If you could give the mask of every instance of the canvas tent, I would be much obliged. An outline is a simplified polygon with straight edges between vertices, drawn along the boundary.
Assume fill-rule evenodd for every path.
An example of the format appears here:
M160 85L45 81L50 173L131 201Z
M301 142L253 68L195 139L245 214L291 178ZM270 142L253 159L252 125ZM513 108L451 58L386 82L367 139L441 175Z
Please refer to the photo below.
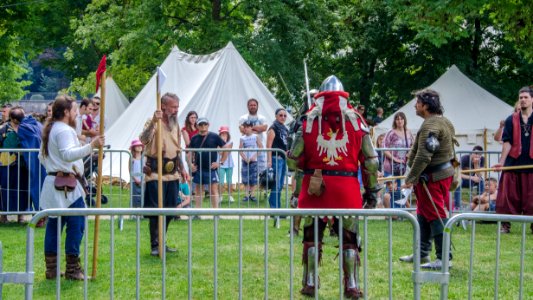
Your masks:
M247 99L254 98L259 101L259 113L266 117L268 125L274 121L275 110L282 106L274 97L250 68L230 41L223 49L207 55L194 55L182 52L175 46L160 67L167 77L160 94L171 92L177 94L180 99L179 116L179 125L183 126L186 115L191 110L196 111L200 117L207 117L210 122L210 131L217 132L221 125L229 125L234 148L238 148L240 134L238 126L238 121L241 116L247 113ZM111 145L111 149L122 150L127 150L132 140L139 136L146 121L153 116L156 106L156 77L155 73L131 104L112 126L106 132L106 143ZM127 156L123 155L123 165L117 166L121 155L117 154L107 155L103 170L103 175L121 176L124 180L129 181L129 176L127 162ZM110 160L115 162L110 171ZM236 163L237 156L233 155ZM288 121L293 119L289 116Z
M438 92L441 97L441 102L444 109L444 115L453 123L460 146L455 149L458 151L471 151L475 145L484 145L484 133L486 129L488 151L501 151L501 145L493 140L494 131L499 127L499 122L509 116L512 112L512 107L488 92L467 77L453 64L444 74L428 87ZM416 102L416 97L397 111L406 114L408 127L415 134L422 123L423 119L417 116L415 112L414 106ZM374 128L374 138L386 132L392 128L394 113Z
M116 83L110 75L106 79L106 105L105 109L106 117L106 128L110 128L113 124L120 116L126 109L129 105L129 102ZM101 96L101 89L99 89L95 96Z

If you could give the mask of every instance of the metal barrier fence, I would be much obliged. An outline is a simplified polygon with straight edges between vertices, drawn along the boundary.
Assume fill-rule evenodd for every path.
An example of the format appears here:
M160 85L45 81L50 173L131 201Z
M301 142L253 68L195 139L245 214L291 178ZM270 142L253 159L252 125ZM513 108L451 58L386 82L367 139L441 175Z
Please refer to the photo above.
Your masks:
M494 299L499 299L500 269L502 266L502 260L501 255L502 251L501 230L502 222L517 222L522 224L521 229L519 256L519 265L520 267L518 285L518 295L506 295L501 298L516 299L531 298L532 290L524 296L524 277L530 278L530 273L524 275L525 267L526 241L526 223L530 223L533 234L533 216L501 215L477 213L463 213L450 218L445 226L444 235L442 260L443 266L442 271L442 275L449 276L450 264L449 256L451 241L451 235L455 224L464 221L471 221L471 230L469 260L468 275L468 299L472 299L474 290L473 285L474 281L473 278L475 274L474 269L474 253L476 238L476 221L488 221L497 222L496 239L494 253L494 268L493 295ZM443 281L441 285L441 299L448 299L449 281ZM504 244L506 249L519 246L513 243L508 244ZM504 277L505 282L514 282L507 273ZM486 253L492 249L482 249Z
M14 215L33 214L39 210L38 197L32 196L30 190L35 187L40 197L41 183L46 175L39 172L39 167L27 163L26 155L38 156L39 149L0 149L0 155L9 156L9 164L0 166L0 190L3 196L0 202L0 215ZM248 201L250 197L246 193L241 174L246 170L252 175L251 180L259 187L261 180L261 173L243 165L240 153L249 152L266 157L268 152L286 161L285 153L278 149L187 149L184 153L184 157L189 153L214 153L218 156L225 151L238 157L235 162L236 180L232 179L224 190L219 186L215 186L221 190L216 195L210 192L205 195L212 201L214 196L219 197L219 203L221 207L233 208L238 207L258 208L271 206L267 200L269 191L279 189L278 182L267 181L265 186L261 188L254 188L253 201ZM132 200L134 195L131 188L132 176L128 169L132 154L128 151L104 149L104 156L109 155L109 159L102 161L108 165L102 165L104 181L102 189L102 201L103 207L114 207L119 208L134 207ZM95 207L96 196L97 156L92 154L84 159L85 167L84 176L87 181L89 194L86 198L87 207ZM283 182L281 189L279 207L288 208L290 200L288 184L288 172L286 163L282 166ZM198 174L202 184L208 185L211 183L202 181L205 170L201 159ZM190 171L191 181L186 183L190 189L188 194L181 194L182 198L191 198L193 175ZM144 174L140 175L142 182L139 196L141 203L144 203ZM204 198L196 195L201 207ZM275 170L281 170L281 168L273 166ZM274 171L274 176L279 175ZM33 178L32 173L37 173ZM266 159L262 164L266 165ZM191 201L191 207L195 203ZM143 155L143 164L145 160Z
M279 149L260 148L240 149L221 149L189 148L184 151L187 161L187 167L191 178L192 186L210 185L212 176L205 176L205 173L212 172L204 164L202 158L197 165L197 174L193 173L191 169L192 157L196 152L200 156L206 153L212 153L217 155L216 161L220 160L222 153L227 153L233 160L234 167L228 179L233 181L228 183L227 194L223 197L222 184L213 186L217 192L215 195L211 192L205 195L209 197L211 208L219 207L236 208L289 208L290 203L289 188L289 176L286 161L286 153ZM198 195L198 191L203 192L203 190L197 188L196 193L193 197L197 208L206 207L202 204L204 196ZM255 156L256 162L250 164L243 161L246 156ZM272 156L272 165L267 167L267 156L270 152ZM215 173L218 182L223 182L222 173ZM270 198L279 198L279 203L273 203ZM281 165L273 165L279 160ZM269 175L273 180L267 180ZM271 197L271 193L278 193ZM193 180L196 175L196 184ZM217 199L212 199L215 197L220 197Z
M274 207L268 200L270 190L278 190L269 181L266 187L254 189L252 193L248 194L246 185L242 184L245 170L254 177L252 181L260 185L260 171L244 164L241 154L246 152L253 153L258 157L263 157L263 161L258 158L258 164L263 164L262 168L266 168L264 159L269 151L286 162L285 153L278 149L186 149L183 156L187 157L186 153L216 153L219 159L222 152L229 152L234 160L233 176L229 176L232 181L226 184L217 186L217 193L207 192L205 196L194 195L192 180L188 183L189 195L182 193L180 200L189 201L189 206L204 207L249 208ZM32 173L38 172L38 167L27 163L27 156L37 156L38 149L0 149L0 157L7 159L8 166L0 166L0 189L2 197L0 204L0 215L11 215L34 214L38 209L38 201L31 195L30 191L37 183L40 195L40 183L43 179L41 174L31 177ZM102 168L107 171L102 175L107 179L102 191L104 207L133 207L132 203L134 196L130 185L126 180L132 181L132 177L127 168L132 155L128 151L104 149L104 153L109 156L110 160L103 160L109 164ZM458 213L472 211L473 204L484 190L485 183L489 183L488 178L494 178L499 181L499 172L485 172L474 183L469 174L463 174L462 188L458 188L450 197L449 210ZM379 201L384 209L389 207L407 210L415 210L415 203L412 195L405 199L400 190L401 180L386 181L386 188L380 192ZM89 156L84 160L86 165L85 176L89 184L89 195L86 200L87 207L94 207L96 195L95 179L97 171L96 156ZM280 200L279 207L288 208L290 204L289 185L289 178L294 178L289 173L285 164L283 168L284 180L279 196ZM391 153L398 151L408 151L408 148L381 148L377 150L380 155L380 164L383 175L396 175L385 170L386 152ZM490 166L497 162L501 153L493 151L484 152L484 166ZM459 160L472 158L474 151L461 151L457 153ZM200 159L199 174L200 179L204 178L205 169ZM144 185L142 183L139 197L144 203ZM209 198L211 204L206 206L202 204L205 197ZM391 161L389 171L393 170L398 163ZM491 202L489 211L493 211L494 206ZM219 176L217 180L223 180ZM194 174L190 173L191 179Z
M500 176L500 172L479 172L476 174L463 174L460 186L455 192L451 193L448 211L456 213L468 212L472 211L473 206L478 199L481 194L486 190L485 185L490 184L490 178L496 179L496 191ZM381 194L381 201L384 207L391 207L399 209L414 210L414 205L412 194L403 205L403 195L401 194L399 186L403 180L397 179L393 181L382 181L386 183L386 188ZM471 165L470 169L474 168L472 161L473 156L481 160L480 164L478 168L487 168L497 163L501 155L501 151L456 151L458 161L465 165ZM396 173L392 170L406 170L399 167L399 162L391 161L388 157L396 152L408 152L410 148L377 148L380 161L380 169L383 177L394 176L401 176L405 173ZM495 211L495 201L491 201L488 211ZM385 169L385 163L386 159L388 162Z
M40 164L36 165L33 159L37 157L39 149L0 149L0 158L2 158L0 165L0 215L18 215L35 214L39 209L39 199L41 194L42 182L46 173L43 168L44 173L40 172ZM126 165L130 162L122 159L118 161L110 160L110 164L109 173L104 173L101 175L109 181L102 187L103 203L106 207L130 207L131 195L131 191L128 184L120 178L129 178L131 183L131 174L122 174L118 177L111 176L114 171L113 165L116 164L115 169L121 170L122 164ZM84 176L87 181L89 193L85 200L88 207L94 207L96 195L97 156L91 155L84 159L85 168ZM104 149L104 155L109 155L115 153L125 154L128 158L132 156L128 151Z
M294 275L295 271L295 237L291 230L288 252L280 256L274 245L276 241L269 240L269 216L288 216L291 229L294 216L312 216L316 219L326 216L339 216L339 225L342 229L343 217L357 216L363 225L359 232L363 239L361 256L363 271L362 290L370 290L369 279L383 282L383 278L370 277L371 271L369 267L368 218L386 216L388 220L387 233L387 242L378 244L379 248L374 251L373 255L387 251L388 259L387 271L388 281L388 299L394 299L393 282L393 259L392 246L393 242L392 217L401 217L408 221L413 231L411 244L414 257L412 279L413 299L421 299L420 288L422 283L435 281L434 276L431 272L420 272L420 234L417 220L413 215L405 211L391 209L383 210L361 210L261 209L190 209L186 210L170 209L55 209L38 212L33 218L27 230L26 251L26 271L18 275L18 280L4 281L25 285L25 299L32 299L33 293L35 265L35 225L40 218L55 216L59 218L69 216L109 216L111 222L109 235L110 243L109 256L109 287L109 298L115 298L115 289L121 288L115 285L115 254L116 248L113 222L115 217L128 215L141 216L163 216L185 215L189 217L187 225L187 257L186 261L187 299L198 298L193 289L193 265L206 263L197 256L193 258L193 251L200 251L192 246L193 234L193 224L199 227L201 223L192 220L192 216L213 216L213 255L207 264L211 266L213 281L208 283L215 299L227 297L219 295L219 279L219 258L226 256L238 247L238 279L235 287L238 291L238 298L243 299L244 290L249 292L249 287L244 285L243 275L252 269L258 283L262 281L264 295L260 296L254 293L254 297L268 299L270 283L282 279L288 279L288 290L284 290L281 297L293 299L295 295ZM244 243L244 230L243 219L258 218L263 221L263 232L262 255L264 264L262 272L253 260L243 254L250 246L261 250L261 243ZM121 247L119 251L131 253L135 253L135 299L141 299L141 257L140 253L141 237L140 220L138 216L135 220L135 249L125 249ZM221 236L229 233L218 231L221 218L238 224L234 236L238 236L238 240L233 247L227 245L217 246L222 243ZM167 293L167 282L170 278L167 269L167 257L164 246L161 267L161 282L160 297L165 300ZM284 258L281 263L288 268L273 275L269 273L269 256L277 255ZM339 259L337 285L339 293L338 298L343 299L342 247L336 250ZM83 243L84 273L88 274L88 230L86 230ZM55 297L61 299L61 278L56 276ZM83 283L83 295L85 300L90 297L88 287L89 283L86 278ZM61 264L61 239L58 239L58 271ZM336 288L334 286L324 287L314 295L316 300L322 291ZM0 278L13 277L11 273L0 273ZM365 291L365 299L373 297ZM86 229L89 221L85 217ZM60 236L60 225L56 228ZM318 279L320 269L315 273ZM287 286L283 284L277 288L283 288ZM3 283L0 279L0 290ZM342 236L338 243L342 244ZM281 292L276 290L276 295ZM315 232L319 229L315 226Z

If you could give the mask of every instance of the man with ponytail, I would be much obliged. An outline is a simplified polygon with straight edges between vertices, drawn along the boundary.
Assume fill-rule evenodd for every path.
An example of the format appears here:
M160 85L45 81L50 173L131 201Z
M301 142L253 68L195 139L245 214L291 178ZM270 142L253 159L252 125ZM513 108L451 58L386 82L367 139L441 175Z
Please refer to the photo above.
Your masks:
M42 209L65 208L85 208L84 198L85 194L84 188L80 181L84 171L82 158L90 154L93 149L104 145L105 141L103 136L95 136L89 144L82 146L77 137L75 129L76 125L77 105L74 99L65 95L60 95L54 101L52 107L52 115L47 119L43 132L42 143L38 158L46 169L47 174L42 188L41 205ZM85 216L63 216L61 220L61 230L66 225L66 238L65 242L66 264L65 278L75 280L83 280L85 276L80 265L80 246L85 227ZM58 217L50 217L46 227L44 246L46 267L46 279L53 279L60 275L56 272L57 262L57 241L58 237L57 230ZM77 178L73 185L72 178Z

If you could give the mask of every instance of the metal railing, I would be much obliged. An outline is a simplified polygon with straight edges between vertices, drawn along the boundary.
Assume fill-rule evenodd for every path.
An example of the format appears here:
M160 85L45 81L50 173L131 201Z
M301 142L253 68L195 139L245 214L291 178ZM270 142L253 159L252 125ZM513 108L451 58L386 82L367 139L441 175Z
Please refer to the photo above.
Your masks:
M268 199L273 190L280 190L279 195L280 208L288 208L290 204L289 189L289 181L288 170L286 162L286 154L283 150L267 148L231 149L218 148L216 149L194 148L188 148L183 151L188 158L188 168L192 184L194 175L191 169L190 163L192 159L190 157L196 153L200 156L204 153L212 153L217 156L216 162L223 153L228 153L228 158L231 154L234 164L232 179L236 181L228 185L227 202L222 197L221 186L218 186L219 207L238 208L248 208L273 207L267 200L263 205L262 201ZM262 183L262 176L268 168L266 159L269 151L272 153L272 157L276 156L281 158L285 161L282 170L273 165L270 167L273 171L275 182L273 183L269 181ZM199 185L211 185L210 181L206 182L203 180L205 171L210 173L209 168L203 165L203 161L201 158L197 165L199 181ZM257 165L253 166L244 163L241 154L247 155L246 153L255 155L257 158ZM203 196L196 194L191 202L191 207L196 201L200 201L198 208L202 206ZM282 185L278 187L279 175L284 174L281 179ZM208 193L210 201L213 204L213 193ZM249 195L247 190L253 185L253 190ZM194 182L191 186L198 186ZM236 203L231 203L233 198ZM235 184L234 192L232 184ZM252 196L253 200L249 198Z
M471 232L469 248L470 248L469 256L468 279L468 299L473 299L473 294L474 258L474 253L476 237L476 221L488 221L497 222L496 239L496 243L494 251L494 272L493 291L494 299L499 299L499 293L500 275L502 244L501 239L501 230L502 222L517 222L522 224L521 228L521 236L519 248L520 266L518 288L518 295L512 296L515 299L519 299L530 298L532 294L524 295L524 273L526 246L526 223L533 223L533 216L503 215L480 213L463 213L450 218L445 226L443 240L443 248L442 259L443 267L440 274L449 278L450 266L450 261L449 256L451 249L451 236L454 225L464 221L470 221L471 225ZM441 294L440 299L448 299L449 284L449 280L441 282ZM505 248L514 247L518 248L518 245L510 245L506 244ZM509 281L508 274L504 280ZM484 252L490 249L483 249Z
M10 165L0 165L0 190L1 194L0 207L0 215L23 215L36 213L39 209L39 199L41 195L42 185L46 172L40 164L36 165L34 160L27 158L31 156L37 157L39 149L9 149L0 149L0 155L6 156L6 161ZM131 192L128 188L128 184L118 177L111 177L111 173L101 175L109 179L109 183L102 187L104 196L109 200L114 200L107 204L110 207L130 207ZM85 200L88 207L93 207L96 196L95 178L97 171L97 160L95 156L89 156L84 159L84 163L88 168L85 169L84 176L87 181L89 193ZM132 156L128 151L120 150L114 150L104 149L104 155L116 153L125 154L127 158ZM124 162L122 158L118 162L110 160L111 168L113 172L113 164L117 164L119 171L122 164L127 165L128 161ZM121 174L123 176L131 179L130 174ZM31 189L36 189L37 193L32 194ZM44 175L40 170L42 168ZM34 196L38 193L38 197Z
M244 285L243 280L244 269L253 268L258 273L257 266L250 266L244 258L243 251L247 246L257 247L243 242L243 219L253 217L262 219L264 239L263 246L264 263L262 280L264 288L264 295L260 298L269 298L269 278L285 277L287 273L277 273L273 275L269 273L269 256L271 252L269 237L269 216L288 216L291 228L294 216L312 216L317 220L325 215L339 217L339 227L342 228L343 217L354 217L362 218L363 229L359 231L363 239L362 266L364 271L362 280L363 290L368 290L370 275L368 263L368 218L388 216L388 243L383 244L383 250L388 251L388 271L389 287L388 296L390 300L394 298L392 270L393 266L392 257L392 216L401 217L408 221L413 230L411 245L414 256L413 273L413 299L420 299L420 284L432 279L420 271L420 235L418 223L415 217L408 212L394 209L380 210L352 210L272 209L190 209L186 210L170 209L55 209L38 212L33 218L27 230L26 253L26 270L23 279L17 282L25 285L25 299L33 299L35 245L35 224L41 217L90 216L109 216L112 225L115 216L133 215L138 216L154 216L161 215L165 216L184 215L189 216L186 235L187 243L187 294L189 299L195 298L193 287L193 265L194 265L192 240L193 234L193 216L213 216L213 248L212 265L213 281L211 282L214 298L218 299L219 277L219 256L232 251L226 247L218 247L220 237L219 222L221 218L229 218L238 224L237 232L238 240L235 244L238 249L238 282L236 287L238 291L239 299L243 298ZM140 251L140 218L135 218L135 251L129 251L135 254L135 296L137 300L141 298L140 264L141 260ZM289 278L289 288L284 292L287 298L295 299L295 287L294 283L295 269L295 235L291 232L289 242L289 261L284 264L288 266ZM110 236L109 263L109 298L113 299L115 291L115 235L111 224ZM160 297L165 300L168 278L165 248L163 246L163 254L161 262L161 284ZM342 299L343 276L342 271L342 246L338 250L339 258L338 289L340 298ZM88 234L86 229L83 248L84 266L84 273L88 275ZM55 297L61 299L61 282L59 274L56 278ZM88 279L83 281L83 293L84 299L89 299L88 286ZM58 255L58 266L60 265L61 239L58 239L57 251ZM365 291L365 299L371 297ZM318 299L319 292L314 297ZM167 240L165 235L162 240ZM60 226L57 233L60 234Z

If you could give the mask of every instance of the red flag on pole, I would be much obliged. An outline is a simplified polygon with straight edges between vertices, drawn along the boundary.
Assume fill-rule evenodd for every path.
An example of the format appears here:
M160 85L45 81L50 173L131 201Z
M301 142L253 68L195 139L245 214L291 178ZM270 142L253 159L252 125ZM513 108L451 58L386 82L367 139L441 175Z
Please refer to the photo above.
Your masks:
M100 62L96 71L96 92L98 92L102 75L106 70L106 57L104 54Z

